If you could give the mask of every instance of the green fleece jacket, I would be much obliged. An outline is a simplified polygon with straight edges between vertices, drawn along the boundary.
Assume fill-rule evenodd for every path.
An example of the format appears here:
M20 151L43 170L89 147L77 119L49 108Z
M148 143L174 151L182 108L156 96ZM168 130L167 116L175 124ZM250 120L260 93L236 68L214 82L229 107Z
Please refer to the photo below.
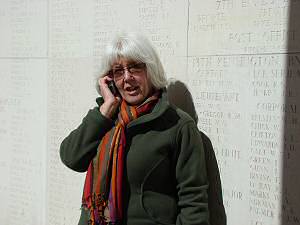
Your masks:
M207 189L208 185L204 151L201 135L193 119L183 111L168 103L166 91L162 96L151 113L142 116L128 124L126 128L126 156L123 193L125 218L123 224L138 225L174 224L179 225L207 225L209 220ZM90 162L96 154L98 146L102 138L114 125L114 121L105 117L100 113L99 108L103 100L97 97L98 106L90 110L83 120L81 124L64 139L60 147L60 156L63 163L70 168L79 172L85 172ZM79 225L87 225L87 212L82 209Z

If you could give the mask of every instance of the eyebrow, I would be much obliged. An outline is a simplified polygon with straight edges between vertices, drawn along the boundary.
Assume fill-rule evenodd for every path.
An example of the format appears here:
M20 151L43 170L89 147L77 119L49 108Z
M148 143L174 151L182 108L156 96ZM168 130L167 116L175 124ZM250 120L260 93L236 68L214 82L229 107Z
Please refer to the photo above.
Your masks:
M112 68L122 68L124 66L120 64L117 65L113 65Z
M131 62L130 62L126 65L124 66L126 67L132 65L139 64L139 62L133 61ZM113 65L112 68L121 68L122 67L123 69L124 65L120 64L115 64L117 65Z

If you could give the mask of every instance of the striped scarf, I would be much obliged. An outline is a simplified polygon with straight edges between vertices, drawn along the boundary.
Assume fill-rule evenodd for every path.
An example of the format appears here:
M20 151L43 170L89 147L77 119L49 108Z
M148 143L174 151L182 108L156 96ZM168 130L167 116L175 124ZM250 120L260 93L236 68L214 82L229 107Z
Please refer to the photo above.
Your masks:
M125 128L128 123L141 116L150 112L158 101L159 95L158 91L139 106L130 106L123 100L121 103L117 121L115 126L104 136L99 145L97 154L90 164L86 176L82 200L82 208L89 211L89 225L105 225L109 224L114 225L122 224L123 212L123 204L122 193L125 156L125 149L126 143Z

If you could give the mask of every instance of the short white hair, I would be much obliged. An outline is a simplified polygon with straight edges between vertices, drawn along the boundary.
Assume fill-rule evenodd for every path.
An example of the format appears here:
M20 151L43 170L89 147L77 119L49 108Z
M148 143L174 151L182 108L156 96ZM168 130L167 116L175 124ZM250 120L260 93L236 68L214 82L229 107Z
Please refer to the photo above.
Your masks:
M114 38L111 43L107 45L101 61L101 73L100 77L105 76L111 69L113 64L114 64L121 58L128 60L134 60L132 61L142 62L146 64L148 78L151 83L156 89L160 89L166 87L167 81L165 74L164 69L156 51L150 41L144 36L140 34L132 33L120 33Z

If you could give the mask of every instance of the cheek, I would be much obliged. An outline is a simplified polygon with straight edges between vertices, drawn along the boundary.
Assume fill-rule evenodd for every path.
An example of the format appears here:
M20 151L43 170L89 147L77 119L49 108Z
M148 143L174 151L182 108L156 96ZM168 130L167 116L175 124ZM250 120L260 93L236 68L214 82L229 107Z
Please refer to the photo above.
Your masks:
M146 78L146 82L145 80L146 84L146 86L145 86L147 90L147 95L148 95L152 92L153 88L153 87L152 83L148 80Z
M150 88L150 83L147 79L146 77L142 79L139 83L141 85L139 85L143 92L149 92Z
M118 90L121 91L123 90L123 87L122 82L115 82L115 84Z

